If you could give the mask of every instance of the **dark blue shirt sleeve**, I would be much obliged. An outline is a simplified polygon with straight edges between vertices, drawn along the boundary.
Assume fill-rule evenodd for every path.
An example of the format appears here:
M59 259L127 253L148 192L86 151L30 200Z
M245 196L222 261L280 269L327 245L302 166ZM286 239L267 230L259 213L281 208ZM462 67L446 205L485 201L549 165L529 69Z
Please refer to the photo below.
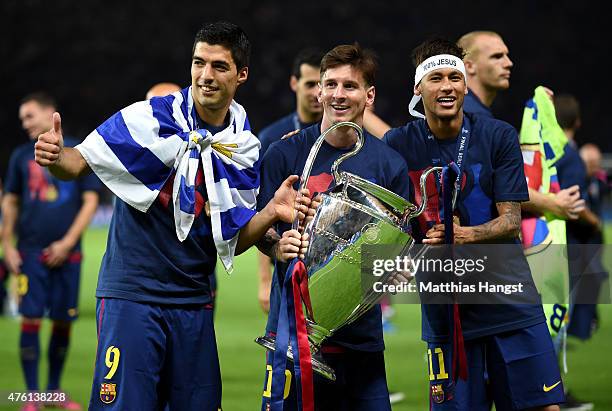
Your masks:
M578 151L568 143L564 149L564 154L555 165L557 169L557 175L559 180L560 188L565 189L577 185L580 187L581 197L586 199L588 186L587 183L586 170L583 162L579 155Z
M278 144L275 143L271 145L264 155L261 165L261 177L260 190L257 199L257 210L261 211L274 196L274 194L281 184L290 174L287 165L287 160L282 150L278 149Z
M273 138L272 131L270 128L271 127L267 127L260 131L258 135L261 144L260 153L260 157L262 157L267 151L270 145L275 142L276 139Z
M20 150L15 150L11 155L7 172L4 189L6 192L15 194L20 195L22 191L22 179L23 177L19 168L19 156Z
M529 201L528 189L524 172L524 165L517 132L513 127L509 126L500 130L495 137L493 151L493 199L495 202L514 201Z
M397 151L399 151L396 143L397 139L397 135L400 133L398 129L392 128L385 133L382 139L382 141L388 145L388 146Z
M475 94L470 89L469 94L465 96L463 108L464 112L474 115L478 115L493 119L494 117L490 109L481 102Z
M95 173L91 172L89 174L78 179L79 188L81 192L90 191L95 191L99 193L101 191L102 187L101 181L98 178Z
M398 160L392 160L395 164L394 172L392 181L393 191L397 194L410 201L410 186L409 169L405 158L400 154L401 148L399 142L404 141L402 129L396 128L392 128L386 132L382 139L383 142L395 153L397 153Z
M395 162L394 163L394 173L391 182L391 191L407 200L410 200L410 189L409 191L410 184L408 168L405 161L399 155L391 161Z

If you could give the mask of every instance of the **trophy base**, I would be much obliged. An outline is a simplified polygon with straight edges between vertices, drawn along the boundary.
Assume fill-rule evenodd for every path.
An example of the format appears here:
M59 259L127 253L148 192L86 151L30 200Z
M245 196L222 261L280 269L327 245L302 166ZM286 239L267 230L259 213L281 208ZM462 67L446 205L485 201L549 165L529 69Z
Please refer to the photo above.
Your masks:
M335 372L332 368L325 364L318 354L312 354L311 359L313 370L318 374L329 380L334 381L336 380ZM275 339L271 337L265 336L255 338L255 342L270 351L275 351ZM290 346L286 356L293 362L293 354Z

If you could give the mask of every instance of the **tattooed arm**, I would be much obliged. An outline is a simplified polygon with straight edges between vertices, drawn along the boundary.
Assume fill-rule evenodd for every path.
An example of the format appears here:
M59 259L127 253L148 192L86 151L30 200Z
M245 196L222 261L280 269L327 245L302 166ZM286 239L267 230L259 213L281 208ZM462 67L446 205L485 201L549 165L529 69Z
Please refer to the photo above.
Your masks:
M520 203L516 202L501 202L495 204L499 215L498 217L484 224L471 227L459 227L459 230L455 230L455 242L459 244L464 243L471 243L486 242L498 239L511 239L519 236L521 224L521 214Z
M500 216L482 225L467 227L463 227L458 225L454 225L454 240L456 244L466 244L473 243L488 242L500 239L509 239L517 237L520 232L521 218L520 203L516 202L500 202L495 205ZM423 243L432 244L440 244L444 243L444 224L439 224L432 227L426 234L427 238L423 240Z

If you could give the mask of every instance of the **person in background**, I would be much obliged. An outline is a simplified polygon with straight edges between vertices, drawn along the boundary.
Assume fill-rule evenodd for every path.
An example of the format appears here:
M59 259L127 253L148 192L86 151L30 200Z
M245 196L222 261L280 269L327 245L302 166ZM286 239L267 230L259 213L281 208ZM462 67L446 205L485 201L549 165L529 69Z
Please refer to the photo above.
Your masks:
M592 248L584 245L594 239L601 238L602 226L600 219L588 206L584 206L575 219L567 222L566 230L568 249L570 300L569 322L567 333L581 339L590 339L595 311L595 291L592 286L587 286L587 282L594 284L588 280L597 279L597 276L584 275L593 257ZM574 96L567 94L560 94L553 97L557 121L569 140L564 149L564 154L555 164L560 187L564 189L571 187L578 187L582 199L588 199L588 179L585 164L579 154L575 136L581 125L580 104ZM566 403L562 409L569 410L589 410L593 408L593 403L578 399L568 390ZM579 304L588 301L592 304Z
M181 87L177 84L169 82L161 82L152 86L147 92L145 98L146 100L150 100L153 97L162 97L173 93L181 90Z
M610 190L606 173L601 167L602 154L598 146L591 143L586 143L580 148L579 153L586 167L586 172L588 181L587 186L587 203L590 210L601 219L604 198L609 194ZM599 230L592 230L586 242L590 247L594 247L593 251L597 250L596 256L590 261L589 273L595 276L593 286L590 295L583 296L594 300L593 302L597 301L601 284L609 275L601 260L603 248L597 246L605 243L603 231ZM599 322L599 318L596 304L576 304L574 311L574 317L578 308L578 315L582 315L586 318L577 321L582 327L575 326L572 330L573 335L583 336L587 338L598 328Z
M464 62L467 76L468 92L464 100L464 111L470 114L494 118L491 108L499 92L508 90L510 86L511 71L514 65L509 55L509 50L503 39L498 33L490 31L472 31L462 36L457 43L465 52ZM529 188L529 201L521 203L521 209L536 214L546 211L568 220L577 219L579 212L584 208L584 200L580 198L580 190L577 184L563 189L554 195L545 195Z
M3 224L1 237L5 260L9 271L17 276L17 290L19 297L19 311L22 315L20 343L20 356L27 389L31 391L40 390L38 368L40 353L39 333L42 319L46 314L52 321L52 328L48 351L49 372L47 386L47 391L61 391L60 381L69 348L72 323L78 317L78 298L82 256L81 237L95 213L98 203L100 184L95 176L88 176L72 182L60 181L34 161L34 144L38 136L53 126L53 113L58 109L54 99L46 93L39 92L28 95L22 99L19 114L22 126L30 138L29 142L18 147L11 155L2 205ZM62 392L63 402L53 404L71 410L80 410L81 406ZM42 400L25 403L23 410L31 411L42 409ZM65 140L66 147L78 144L76 140L67 136Z
M307 127L321 120L323 109L317 99L320 63L324 53L316 48L306 48L298 52L293 62L291 75L289 81L290 88L295 93L296 105L295 111L275 121L264 128L259 132L258 137L261 143L261 153L260 158L262 158L270 145L290 133ZM258 260L258 275L259 279L258 298L261 308L265 313L269 313L270 294L272 274L271 268L272 262L269 257L260 252Z

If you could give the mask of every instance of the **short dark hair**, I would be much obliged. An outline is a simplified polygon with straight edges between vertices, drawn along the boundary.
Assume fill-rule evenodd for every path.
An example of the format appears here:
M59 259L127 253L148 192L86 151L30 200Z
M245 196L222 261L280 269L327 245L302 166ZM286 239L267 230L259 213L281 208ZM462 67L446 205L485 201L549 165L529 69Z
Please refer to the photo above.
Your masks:
M238 70L248 66L249 62L251 47L249 40L245 32L238 26L232 23L223 21L208 23L204 24L196 34L192 50L192 56L195 51L197 43L201 42L205 42L211 45L220 45L230 50L233 60L236 65Z
M357 69L361 72L366 83L369 87L375 85L375 78L378 65L376 54L371 50L362 48L357 42L351 45L338 45L324 55L321 61L321 76L327 69L338 67L344 65L349 65Z
M415 67L422 63L425 60L430 57L442 54L449 54L457 57L463 59L465 53L463 49L452 41L438 37L427 39L412 51L412 61Z
M39 91L28 94L20 100L20 105L33 101L37 102L40 106L45 107L50 107L57 110L57 105L56 101L52 96L47 93L43 91Z
M555 95L553 99L554 103L557 121L561 128L566 129L572 129L576 126L580 118L580 106L578 100L573 95L567 94L562 94L558 95Z
M296 77L299 80L301 76L300 68L302 64L306 64L314 67L319 68L324 54L323 51L317 48L307 48L301 50L294 59L292 69L292 75Z

